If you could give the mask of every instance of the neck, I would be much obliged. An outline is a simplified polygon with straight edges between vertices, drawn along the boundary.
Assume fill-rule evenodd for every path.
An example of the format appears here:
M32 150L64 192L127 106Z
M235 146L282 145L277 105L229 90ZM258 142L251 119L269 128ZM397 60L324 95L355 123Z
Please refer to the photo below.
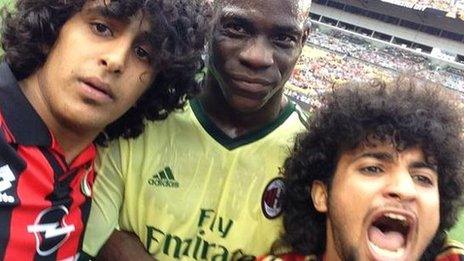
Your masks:
M66 128L61 128L61 129L53 131L52 132L54 136L60 145L63 150L66 161L69 164L86 148L91 144L98 134L88 135L82 135L78 133L72 132Z
M327 222L326 225L326 245L325 252L323 256L325 258L322 260L338 261L342 261L342 260L339 255L336 248L332 232L331 222Z
M20 88L28 100L51 132L63 151L65 159L68 164L72 162L95 138L101 130L83 130L78 126L74 126L55 117L40 89L40 86L38 80L37 73L34 73L33 75L19 82Z
M225 99L219 86L215 80L208 77L207 85L205 90L199 98L205 112L208 116L215 124L220 129L229 136L233 138L238 137L259 129L272 122L278 117L288 101L283 95L283 90L279 90L263 107L256 111L248 112L241 112L233 109Z

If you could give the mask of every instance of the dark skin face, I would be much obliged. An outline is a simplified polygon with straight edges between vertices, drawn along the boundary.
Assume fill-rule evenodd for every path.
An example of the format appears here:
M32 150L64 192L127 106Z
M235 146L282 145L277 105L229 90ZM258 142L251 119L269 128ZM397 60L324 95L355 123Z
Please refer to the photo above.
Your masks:
M206 91L201 98L206 111L219 127L232 137L238 136L259 128L275 119L286 102L282 95L284 85L290 76L294 66L300 54L310 28L305 23L308 9L306 0L256 0L252 1L234 0L225 0L220 2L216 13L215 22L210 45L208 84Z
M207 85L205 90L199 98L207 114L214 123L227 134L232 137L240 136L259 128L275 119L286 102L282 95L282 88L288 79L299 56L309 31L309 27L305 23L309 8L309 0L215 0L218 5L209 52L209 64L210 70L207 76ZM141 243L125 232L115 230L101 252L106 260L154 260L148 254ZM246 81L258 81L258 83L244 83L238 84L233 80L239 77ZM259 84L265 81L270 84Z

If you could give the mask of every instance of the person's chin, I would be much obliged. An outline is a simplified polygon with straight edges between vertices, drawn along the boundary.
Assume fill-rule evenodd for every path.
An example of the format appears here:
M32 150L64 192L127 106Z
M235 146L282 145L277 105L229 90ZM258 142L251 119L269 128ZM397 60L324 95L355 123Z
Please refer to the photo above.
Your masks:
M234 96L229 99L229 104L235 111L243 113L250 113L258 111L264 106L265 102L265 101L258 99L254 99L246 97L240 96Z

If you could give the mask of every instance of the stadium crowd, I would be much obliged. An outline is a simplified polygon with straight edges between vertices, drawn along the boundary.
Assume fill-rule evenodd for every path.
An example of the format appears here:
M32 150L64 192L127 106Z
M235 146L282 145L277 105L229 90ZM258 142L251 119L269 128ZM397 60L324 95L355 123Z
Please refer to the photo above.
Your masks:
M464 10L462 10L462 6L464 6L463 2L464 2L463 0L413 0L415 1L410 0L409 0L400 1L406 5L411 4L411 2L414 3L414 6L423 6L429 8L431 8L444 11L449 12L453 11L456 7L458 12L463 12Z
M360 38L338 31L332 30L325 32L314 30L308 39L307 45L296 67L290 80L291 86L287 89L287 94L306 104L316 105L310 103L311 100L325 91L329 86L353 79L364 80L371 78L378 78L391 77L401 72L424 78L458 91L464 93L464 71L449 67L439 67L431 64L427 58L402 49L389 46L376 46ZM359 79L359 75L363 75L364 79Z

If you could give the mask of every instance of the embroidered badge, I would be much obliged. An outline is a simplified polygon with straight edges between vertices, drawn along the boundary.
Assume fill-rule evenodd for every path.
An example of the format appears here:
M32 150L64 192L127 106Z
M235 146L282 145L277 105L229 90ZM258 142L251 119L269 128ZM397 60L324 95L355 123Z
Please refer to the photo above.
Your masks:
M283 192L284 187L284 183L282 178L275 178L270 181L264 190L262 197L262 201L261 204L263 213L265 217L269 219L273 219L277 217L282 213L281 200L281 196Z

